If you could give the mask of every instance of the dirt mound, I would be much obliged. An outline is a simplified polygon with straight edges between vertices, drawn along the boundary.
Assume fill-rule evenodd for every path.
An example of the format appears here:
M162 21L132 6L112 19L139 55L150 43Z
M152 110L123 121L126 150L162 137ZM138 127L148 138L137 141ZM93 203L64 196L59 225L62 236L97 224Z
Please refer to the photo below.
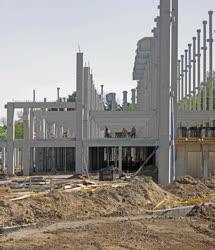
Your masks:
M209 220L210 221L211 221L215 222L215 206L210 205L206 205L202 204L204 205L198 205L194 206L194 207L189 213L187 216L193 217L193 216Z
M174 195L178 196L183 199L193 198L200 197L204 197L212 193L212 192L211 188L207 187L209 186L211 182L207 182L209 183L207 184L202 181L198 179L194 179L193 177L189 176L186 176L182 177L178 177L174 182L169 185L168 185L164 188L171 193L176 194Z
M73 220L96 217L103 216L134 215L144 213L146 209L150 209L164 198L171 199L176 197L161 188L150 179L143 178L145 179L132 181L126 186L113 188L109 187L96 189L93 193L89 192L84 193L80 192L74 193L75 192L68 193L58 192L51 194L46 197L37 197L11 202L5 202L0 205L0 225L15 225L28 224L42 222L47 222L60 219L65 220Z
M213 177L211 177L203 180L204 184L210 189L214 190L214 194L215 192L215 176Z

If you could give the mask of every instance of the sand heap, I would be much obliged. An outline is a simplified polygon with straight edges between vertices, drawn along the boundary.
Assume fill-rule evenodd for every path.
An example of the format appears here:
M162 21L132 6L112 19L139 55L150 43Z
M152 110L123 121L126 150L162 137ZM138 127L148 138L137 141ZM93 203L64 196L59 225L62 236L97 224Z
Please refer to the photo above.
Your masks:
M189 212L188 216L192 216L193 218L193 216L198 217L204 219L206 219L212 222L215 222L215 206L209 205L205 206L207 205L201 204L203 205L197 205Z
M171 184L166 186L165 189L171 193L176 194L174 195L178 196L183 199L193 198L200 197L204 197L214 192L213 187L213 183L211 179L205 180L194 179L193 177L189 176L185 176L183 177L179 177Z
M2 202L0 205L0 226L12 225L29 224L41 222L47 222L60 219L63 220L73 220L103 216L135 215L144 213L146 209L150 209L164 198L171 199L175 199L175 196L171 194L167 191L162 189L149 178L143 178L140 180L135 180L122 187L113 188L109 187L100 188L91 193L76 192L66 193L57 191L45 197L35 197L17 201L7 202Z

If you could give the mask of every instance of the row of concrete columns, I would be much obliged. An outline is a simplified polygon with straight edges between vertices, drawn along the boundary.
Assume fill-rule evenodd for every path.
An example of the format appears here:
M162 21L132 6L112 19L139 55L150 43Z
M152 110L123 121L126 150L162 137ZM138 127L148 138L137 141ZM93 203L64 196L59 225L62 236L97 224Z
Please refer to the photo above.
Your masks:
M201 40L201 29L197 29L197 36L192 37L192 43L188 43L188 49L185 49L185 54L182 54L178 62L178 94L177 98L178 104L180 109L184 110L205 111L212 111L214 108L214 100L213 91L214 87L213 70L213 11L208 11L209 19L209 32L207 32L207 22L205 19L203 22L202 43ZM207 63L209 60L209 67L207 67ZM209 74L206 73L208 69ZM207 44L208 42L209 50Z
M89 111L96 111L103 110L103 93L99 96L94 85L93 79L93 75L90 71L89 67L83 66L83 55L82 51L77 53L76 76L76 135L76 162L75 166L76 174L81 174L85 169L87 172L88 166L88 146L84 145L83 140L95 137L100 137L100 129L94 120L88 120L92 118L90 118ZM103 87L101 91L103 92Z

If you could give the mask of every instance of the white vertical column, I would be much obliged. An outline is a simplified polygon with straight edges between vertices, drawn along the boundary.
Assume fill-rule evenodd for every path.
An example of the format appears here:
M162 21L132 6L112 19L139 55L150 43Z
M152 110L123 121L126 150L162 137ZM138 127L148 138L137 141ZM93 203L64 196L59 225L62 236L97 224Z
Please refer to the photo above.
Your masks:
M7 173L9 175L14 175L15 171L14 170L14 140L15 136L14 131L14 107L13 103L8 103L7 106L7 149L6 147L7 153L6 161Z
M185 67L184 71L185 75L184 73L185 77L185 91L184 89L185 95L185 99L187 99L188 93L188 67L189 69L188 60L188 51L189 50L185 49Z
M171 139L170 130L170 0L161 0L160 3L160 96L159 121L160 119L159 126L160 124L159 131L159 146L160 144L159 151L159 176L158 176L160 184L165 184L170 183L171 179L170 172L171 166L171 156L170 137Z
M181 79L181 106L183 110L184 108L183 104L184 98L184 55L181 55L181 75L180 73Z
M87 139L88 137L89 139L89 97L90 79L90 68L88 67L84 67L84 111L83 128L83 138Z
M193 109L195 112L196 108L196 92L197 88L196 81L196 37L193 37L193 60L192 58L193 66L193 99L194 97L193 102Z
M77 52L76 77L76 149L75 166L75 170L76 174L81 174L83 169L83 153L82 155L83 147L82 145L83 139L83 92L83 53L79 52L78 54Z
M192 91L192 63L191 52L192 44L189 43L188 46L188 56L189 66L188 64L189 72L188 70L189 74L189 86L188 90L189 106L189 110L192 110L192 101L191 103L192 93L191 95Z
M23 174L24 176L28 176L30 173L30 151L29 134L29 110L28 108L24 108L23 116L24 134L24 138L23 155Z
M127 109L127 91L123 91L123 111L126 111Z
M181 85L180 71L180 65L181 61L179 60L178 59L177 69L178 67L177 72L178 75L177 80L177 88L178 86L177 95L177 101L179 104L180 100L181 95L180 97L181 88L180 83Z
M136 89L134 88L135 89L131 89L131 99L133 107L135 108L136 100Z
M210 92L209 101L209 110L212 111L213 109L214 103L213 91L214 87L213 76L213 11L210 11L208 12L209 16L209 37L208 41L209 45L209 71L210 85L210 89L209 94Z
M118 158L119 162L119 174L123 173L122 172L122 146L120 146L119 149L119 160Z
M201 31L199 28L197 31L197 74L198 90L198 99L197 110L200 111L201 111L201 104L202 100L201 95L202 97L201 92L201 42L200 37Z
M204 103L203 108L205 112L207 109L207 52L206 35L206 31L207 21L203 21L203 48L202 46L203 54L203 82L204 86L203 97Z

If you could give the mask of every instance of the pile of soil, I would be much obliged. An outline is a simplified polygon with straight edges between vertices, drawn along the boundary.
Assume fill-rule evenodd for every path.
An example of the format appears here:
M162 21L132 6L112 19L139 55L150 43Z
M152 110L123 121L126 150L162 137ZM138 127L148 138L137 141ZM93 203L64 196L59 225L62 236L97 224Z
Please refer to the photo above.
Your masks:
M182 177L177 177L175 181L172 183L166 186L165 189L171 193L176 195L183 199L186 199L200 197L204 197L212 193L213 193L212 186L212 181L205 181L207 180L202 181L198 179L196 179L190 176L186 176Z
M202 204L204 205L198 205L194 206L192 210L189 212L187 216L191 217L195 216L193 217L198 217L203 219L207 219L207 220L215 222L215 206L210 205L206 205Z
M203 183L210 189L214 191L215 194L215 176L213 177L211 177L203 180Z
M35 197L17 201L7 202L2 202L0 205L0 226L7 226L27 224L42 222L47 222L57 220L73 220L90 218L102 216L136 215L143 214L146 210L153 207L163 199L175 199L175 196L166 191L161 188L150 179L148 178L144 178L130 183L124 187L110 188L112 187L104 188L100 188L91 193L72 192L68 193L56 192L45 197Z

